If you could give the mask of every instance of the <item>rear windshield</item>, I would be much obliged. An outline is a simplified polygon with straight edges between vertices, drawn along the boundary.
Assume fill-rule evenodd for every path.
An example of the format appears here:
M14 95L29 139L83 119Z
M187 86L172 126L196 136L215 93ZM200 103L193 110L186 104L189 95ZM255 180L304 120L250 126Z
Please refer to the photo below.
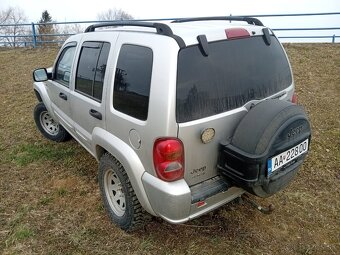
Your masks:
M179 52L178 61L176 101L176 114L177 122L180 123L194 120L220 113L237 108L254 99L263 99L284 89L291 85L292 79L290 68L285 54L276 38L272 35L270 46L266 45L262 37L257 36L244 39L218 41L209 44L209 56L206 57L202 54L198 45L193 46L183 49Z

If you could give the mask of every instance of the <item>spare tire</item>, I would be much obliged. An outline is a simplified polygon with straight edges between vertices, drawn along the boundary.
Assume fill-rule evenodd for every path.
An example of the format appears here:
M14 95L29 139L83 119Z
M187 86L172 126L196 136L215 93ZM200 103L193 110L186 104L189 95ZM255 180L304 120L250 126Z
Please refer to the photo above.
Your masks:
M221 144L221 149L218 166L222 174L231 182L260 197L269 197L285 187L294 177L302 163L307 153L310 142L311 132L309 121L303 108L290 102L276 99L270 99L259 103L251 109L239 123L229 143Z

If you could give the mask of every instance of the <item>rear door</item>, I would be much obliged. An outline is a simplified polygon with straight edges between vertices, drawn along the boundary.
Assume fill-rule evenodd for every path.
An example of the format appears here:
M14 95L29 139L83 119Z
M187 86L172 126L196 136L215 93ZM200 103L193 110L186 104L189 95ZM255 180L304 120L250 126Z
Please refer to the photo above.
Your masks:
M82 42L77 66L76 70L74 91L70 94L71 100L71 109L73 116L75 132L80 142L90 150L91 145L93 128L98 127L105 128L105 105L103 101L105 92L105 88L104 84L110 84L112 81L112 67L108 65L110 49L114 44L118 35L110 33L108 39L104 41L87 39L88 40Z
M66 44L59 55L58 59L54 68L54 75L53 79L48 81L47 88L48 94L51 100L52 105L52 109L54 113L57 117L60 123L70 132L72 131L72 124L70 104L69 96L70 92L70 87L72 87L72 69L76 48L76 42L72 42L67 44Z
M281 45L275 37L271 35L271 45L266 44L261 35L247 38L209 42L209 56L203 55L198 45L190 46L180 51L178 58L178 66L176 94L176 118L179 125L179 132L178 137L183 141L185 148L185 179L191 185L195 184L218 175L216 167L220 142L226 142L232 136L238 123L252 105L268 97L280 95L280 99L290 100L288 96L293 89L293 84L290 66Z

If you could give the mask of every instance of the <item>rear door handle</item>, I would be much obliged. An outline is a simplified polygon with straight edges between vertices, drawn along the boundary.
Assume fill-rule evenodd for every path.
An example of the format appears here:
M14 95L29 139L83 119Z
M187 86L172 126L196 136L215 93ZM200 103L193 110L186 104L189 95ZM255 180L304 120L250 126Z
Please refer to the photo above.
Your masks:
M67 95L63 94L65 93L60 92L59 95L59 97L63 99L63 100L67 100Z
M90 109L89 112L89 114L95 118L100 119L98 120L102 120L102 114L99 112L93 109Z

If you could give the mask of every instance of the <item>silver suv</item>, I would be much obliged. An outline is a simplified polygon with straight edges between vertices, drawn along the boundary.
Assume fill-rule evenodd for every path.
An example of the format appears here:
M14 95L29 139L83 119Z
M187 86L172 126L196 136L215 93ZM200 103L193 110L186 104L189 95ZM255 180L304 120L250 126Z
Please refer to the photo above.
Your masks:
M244 17L209 17L176 20L166 23L123 21L96 24L88 27L84 33L72 36L64 43L51 69L40 68L34 71L34 90L39 101L34 110L34 117L37 127L45 137L59 143L73 137L99 161L99 184L104 204L113 222L126 231L144 224L146 215L158 216L171 223L182 223L213 210L239 197L246 191L261 197L268 197L282 189L292 180L303 161L309 148L311 133L309 122L303 109L297 105L291 68L285 52L277 37L257 19Z

